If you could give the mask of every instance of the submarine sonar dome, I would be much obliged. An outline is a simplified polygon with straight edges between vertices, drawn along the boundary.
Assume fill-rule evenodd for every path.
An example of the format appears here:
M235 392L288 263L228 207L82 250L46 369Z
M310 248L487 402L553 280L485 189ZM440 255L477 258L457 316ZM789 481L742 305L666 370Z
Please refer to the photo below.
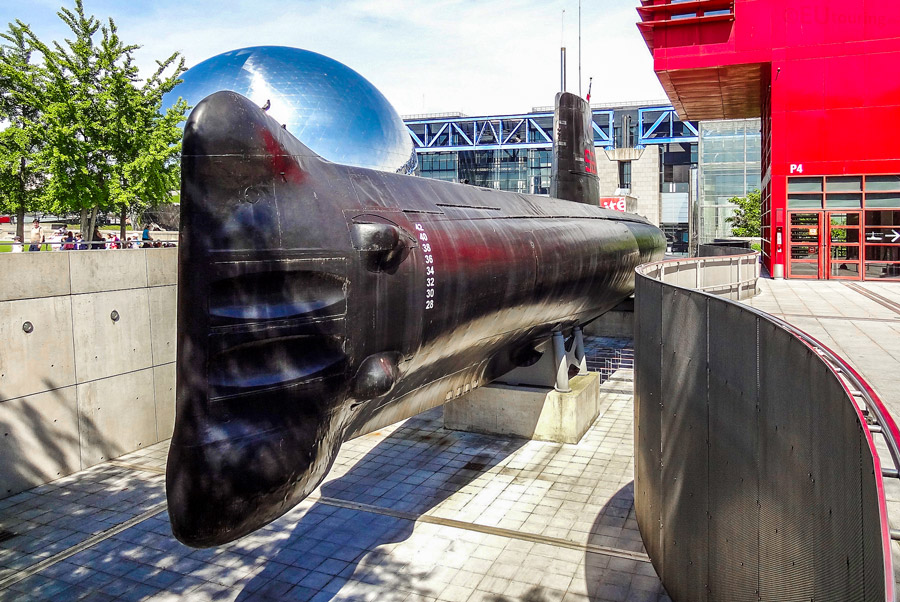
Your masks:
M182 96L191 108L215 91L230 90L247 97L261 107L270 102L267 114L286 126L287 130L320 156L332 162L390 172L412 173L416 166L416 156L412 142L405 125L394 108L376 87L354 70L335 60L311 51L283 46L257 46L228 51L203 61L181 74L182 82L163 98L163 108L171 106Z

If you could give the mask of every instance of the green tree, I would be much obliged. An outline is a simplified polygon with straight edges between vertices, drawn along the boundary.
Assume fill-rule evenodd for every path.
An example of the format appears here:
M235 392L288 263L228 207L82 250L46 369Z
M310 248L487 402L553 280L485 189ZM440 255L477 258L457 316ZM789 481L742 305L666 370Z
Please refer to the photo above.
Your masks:
M39 209L45 180L40 160L44 145L41 108L44 94L42 69L31 61L32 51L27 39L25 26L18 22L9 24L8 32L0 33L0 122L6 122L6 127L0 131L0 211L17 215L16 233L24 240L25 212Z
M48 177L44 194L50 209L58 213L79 212L81 217L81 230L89 237L94 230L99 212L118 210L123 216L129 208L150 206L168 201L179 180L177 156L180 151L180 123L188 106L182 100L161 116L160 111L162 96L180 82L178 76L185 70L177 52L164 61L158 61L155 73L142 84L132 55L140 46L124 44L113 20L104 25L96 18L85 15L82 0L76 0L73 11L63 7L58 14L74 35L63 44L54 41L52 48L39 40L28 28L23 26L30 45L42 55L45 75L44 134L47 144L42 155Z
M733 197L728 201L737 206L734 215L726 219L727 223L731 224L732 228L732 235L742 237L759 237L761 234L761 194L759 190L755 190L745 197Z
M113 137L110 188L110 203L120 211L121 237L125 237L125 218L129 213L140 214L146 209L171 200L171 192L178 189L180 180L179 163L182 131L179 126L187 109L187 103L181 99L163 115L161 111L162 98L181 81L177 76L184 71L183 58L176 64L177 52L165 60L157 62L157 69L145 82L141 83L130 52L122 53L120 68L108 75L104 84L111 97L110 113L115 126L109 129ZM113 49L121 46L114 24L110 21L109 33ZM176 65L172 74L165 74L172 64ZM125 47L132 50L138 47Z

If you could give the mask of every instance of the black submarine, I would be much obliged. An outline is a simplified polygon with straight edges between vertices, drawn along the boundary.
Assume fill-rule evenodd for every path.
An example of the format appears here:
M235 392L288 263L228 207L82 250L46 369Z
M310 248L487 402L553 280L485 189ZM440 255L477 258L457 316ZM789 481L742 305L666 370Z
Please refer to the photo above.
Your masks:
M218 92L201 101L190 115L184 131L178 281L176 421L168 459L166 483L169 513L174 536L187 545L204 548L232 541L274 520L310 494L326 475L342 442L458 397L536 359L536 348L554 332L567 332L598 317L633 292L635 267L662 258L666 242L660 230L638 216L599 208L590 108L583 99L565 92L557 96L553 193L579 202L488 189L333 164L316 155L249 100L233 92Z

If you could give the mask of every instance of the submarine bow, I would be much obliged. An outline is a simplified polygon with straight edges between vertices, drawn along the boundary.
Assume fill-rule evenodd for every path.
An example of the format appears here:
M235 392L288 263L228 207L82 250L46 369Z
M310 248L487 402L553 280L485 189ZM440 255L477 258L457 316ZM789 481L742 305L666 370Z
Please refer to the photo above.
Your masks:
M661 258L665 243L661 232L642 218L583 204L338 165L322 160L249 100L233 92L217 92L196 105L185 127L182 162L181 227L179 253L176 419L165 479L174 536L190 546L203 547L227 543L276 519L313 491L327 474L342 441L441 404L489 382L521 364L552 331L582 325L608 310L633 291L635 266Z

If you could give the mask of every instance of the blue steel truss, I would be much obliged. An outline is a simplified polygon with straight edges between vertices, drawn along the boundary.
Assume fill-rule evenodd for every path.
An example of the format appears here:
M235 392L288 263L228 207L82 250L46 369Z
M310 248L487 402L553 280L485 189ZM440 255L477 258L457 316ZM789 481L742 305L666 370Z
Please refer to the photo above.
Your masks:
M647 145L657 144L698 142L699 134L696 124L686 121L681 121L673 107L667 107L650 107L638 109L638 117L639 131L637 147L641 148Z
M522 148L551 149L553 142L553 112L514 115L475 117L459 117L405 120L406 126L418 152L446 152L472 150L488 150ZM612 141L614 110L593 110L593 125L595 146L611 149L614 145Z
M477 117L456 117L409 119L404 122L418 152L446 152L470 150L488 150L521 148L550 149L553 142L553 112ZM656 144L681 143L696 143L700 136L696 124L680 120L672 106L657 106L638 109L638 148ZM595 146L612 150L615 145L613 140L615 110L593 110L593 125Z

